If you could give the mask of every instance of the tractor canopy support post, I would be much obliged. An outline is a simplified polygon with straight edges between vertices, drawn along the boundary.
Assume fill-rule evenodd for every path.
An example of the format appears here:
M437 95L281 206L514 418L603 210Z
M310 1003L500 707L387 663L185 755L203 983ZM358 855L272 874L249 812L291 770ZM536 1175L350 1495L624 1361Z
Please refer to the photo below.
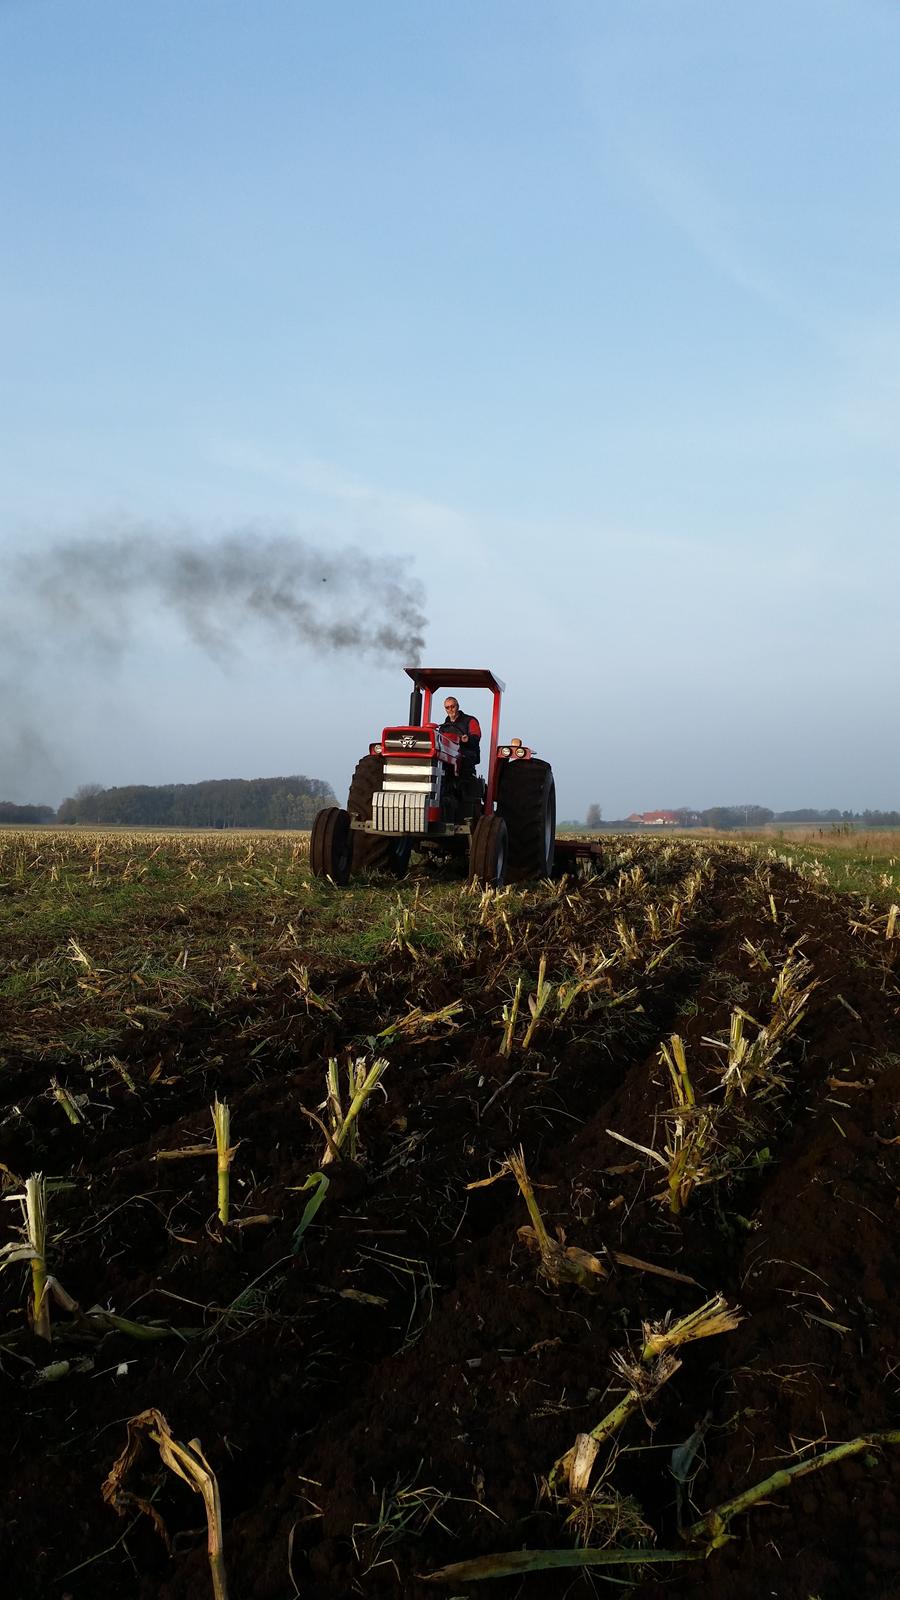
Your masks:
M490 816L493 812L496 795L499 733L501 692L495 689L493 693L493 699L491 732L489 748L489 759L485 805L486 815Z

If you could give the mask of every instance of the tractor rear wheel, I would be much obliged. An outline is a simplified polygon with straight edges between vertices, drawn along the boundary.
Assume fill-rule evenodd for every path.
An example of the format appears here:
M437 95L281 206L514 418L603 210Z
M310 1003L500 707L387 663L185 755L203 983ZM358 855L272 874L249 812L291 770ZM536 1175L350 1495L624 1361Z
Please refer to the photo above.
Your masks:
M413 841L406 837L370 835L354 829L352 835L352 865L354 872L367 869L388 871L398 878L404 878L408 870ZM347 809L352 819L363 821L371 821L373 795L383 787L384 760L381 756L367 755L358 762L351 781Z
M504 765L499 778L497 811L506 820L509 836L509 866L511 874L521 878L546 878L552 876L555 844L556 810L555 784L550 764L538 759L510 761Z
M469 881L479 883L487 887L501 887L505 880L508 855L508 832L505 820L498 815L480 817L471 835L469 855Z
M310 841L310 867L314 876L321 878L331 878L336 885L343 886L349 881L352 861L352 839L349 813L338 807L331 807L320 811L314 820Z

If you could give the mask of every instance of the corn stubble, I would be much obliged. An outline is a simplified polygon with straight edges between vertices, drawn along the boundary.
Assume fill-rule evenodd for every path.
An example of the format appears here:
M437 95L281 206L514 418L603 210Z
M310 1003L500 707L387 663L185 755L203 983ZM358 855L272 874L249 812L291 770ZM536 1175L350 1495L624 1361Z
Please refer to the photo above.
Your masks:
M150 1408L129 1419L127 1426L127 1443L101 1486L103 1499L121 1518L135 1510L148 1516L171 1554L172 1544L162 1518L150 1500L127 1489L124 1481L139 1460L145 1439L156 1446L164 1465L203 1498L207 1521L207 1548L214 1600L228 1600L222 1529L222 1516L218 1484L215 1474L203 1453L198 1439L192 1439L186 1446L174 1438L166 1418L156 1408Z
M32 1291L30 1305L30 1314L33 1330L37 1336L49 1342L51 1338L46 1257L46 1194L43 1175L37 1172L26 1181L24 1193L7 1197L19 1203L23 1214L20 1243L9 1243L0 1250L0 1269L20 1261L30 1263Z
M607 1013L626 1004L638 1013L648 977L664 963L677 964L713 871L711 853L681 879L653 876L664 852L646 870L624 851L618 879L591 885L605 907L607 948L570 948L572 902L564 882L541 892L539 923L521 915L524 898L505 892L462 890L447 921L445 948L470 958L474 936L496 952L495 969L537 971L537 979L506 980L499 1051L505 1058L546 1043L554 1026L603 1029ZM661 1551L639 1509L612 1482L619 1438L680 1370L683 1345L733 1330L742 1314L718 1295L681 1319L643 1322L640 1343L611 1357L613 1376L604 1414L549 1469L546 1492L580 1549L504 1553L432 1573L433 1582L459 1582L551 1567L637 1568L656 1562L701 1560L729 1537L734 1519L800 1477L865 1449L900 1443L898 1432L872 1433L781 1470L705 1514L682 1532L685 1550ZM707 1061L677 1033L657 1046L671 1101L663 1112L665 1137L657 1150L625 1139L658 1167L662 1201L676 1220L699 1204L698 1190L733 1171L722 1132L758 1101L776 1101L787 1077L787 1046L801 1026L817 984L798 941L781 961L773 954L790 926L789 898L776 898L761 876L757 907L766 917L765 943L743 942L756 982L766 989L759 1021L736 1005ZM397 1019L379 1009L366 1056L328 1058L325 1102L311 1116L324 1136L319 1166L298 1189L308 1200L292 1243L296 1251L329 1192L340 1197L335 1167L364 1161L360 1116L388 1064L375 1050L447 1038L472 1017L468 998L430 1011L426 986L409 998L422 1001ZM75 928L63 955L69 992L81 1006L114 1004L119 1026L138 1031L179 1004L206 955L179 942L179 968L149 986L136 968L126 978L96 933ZM97 1307L82 1315L56 1283L47 1266L47 1193L39 1173L13 1198L23 1205L22 1239L0 1252L0 1268L19 1262L31 1268L30 1313L36 1335L49 1341L51 1301L75 1311L80 1329L147 1339L200 1336L211 1331L133 1322ZM301 1023L333 1029L338 1007L314 988L298 951L305 946L302 906L286 924L282 913L268 946L252 933L231 948L215 985L250 991L278 985L306 1010ZM129 1424L129 1445L110 1475L109 1503L121 1514L129 1507L156 1513L124 1487L142 1441L154 1444L169 1467L203 1495L209 1519L211 1568L216 1595L225 1596L220 1513L214 1478L196 1440L178 1446L160 1412L147 1410ZM597 1295L615 1261L650 1271L650 1265L605 1249L598 1255L566 1245L564 1232L547 1228L520 1148L507 1158L530 1217L518 1236L538 1257L538 1272L552 1286ZM61 839L58 857L39 867L43 883L63 887L72 861L94 890L113 875L141 890L152 864L143 841L122 841L129 854L123 869L117 846ZM217 880L223 902L252 880L282 897L287 893L285 873L263 870L263 848L235 839ZM229 1107L217 1097L212 1108L215 1143L159 1156L217 1155L219 1220L229 1225L232 1147ZM383 947L410 956L417 977L426 970L425 913L416 897L413 907L398 906ZM206 844L191 839L174 852L185 881L177 911L190 915L190 884L210 878ZM129 1096L147 1089L116 1056L99 1054ZM898 907L893 905L864 928L880 940L898 937ZM50 1083L61 1112L75 1125L81 1105ZM369 991L377 1004L377 974L366 973ZM567 1303L596 1314L583 1297Z
M772 993L770 1021L763 1026L738 1007L732 1012L728 1042L708 1037L704 1041L724 1053L725 1060L722 1077L725 1104L730 1105L737 1097L746 1098L750 1093L763 1094L784 1086L784 1078L780 1068L784 1046L795 1033L803 1020L810 998L818 986L818 980L812 977L812 964L794 945L776 975ZM758 1030L753 1038L748 1035L745 1026L748 1022Z
M669 1114L672 1124L671 1133L665 1147L665 1153L668 1164L667 1183L669 1209L672 1215L678 1215L684 1210L695 1187L711 1180L710 1156L714 1138L714 1118L711 1110L697 1104L688 1069L684 1045L681 1036L672 1034L668 1045L661 1046L660 1059L668 1070L673 1089L674 1104Z
M624 1397L587 1433L580 1434L571 1449L556 1461L544 1486L544 1494L566 1511L565 1528L580 1541L580 1548L504 1552L454 1564L427 1575L429 1581L442 1584L477 1581L557 1568L639 1567L704 1559L723 1536L714 1512L685 1532L685 1542L699 1543L708 1532L703 1550L668 1550L656 1547L654 1533L631 1498L620 1495L608 1481L615 1459L610 1460L592 1491L591 1480L601 1448L611 1445L630 1418L645 1407L682 1366L678 1351L686 1344L733 1330L742 1319L741 1311L728 1305L723 1296L716 1296L681 1319L642 1324L643 1341L639 1352L612 1356L615 1373L626 1385ZM748 1502L745 1494L738 1509L746 1509ZM635 1548L628 1548L636 1540L644 1541Z
M593 1465L601 1446L611 1441L633 1414L644 1407L681 1367L679 1351L684 1345L733 1330L742 1320L741 1310L729 1306L723 1296L717 1295L681 1319L642 1323L643 1339L639 1354L613 1355L612 1362L617 1375L627 1384L624 1396L588 1433L580 1435L576 1443L553 1465L548 1482L552 1490L565 1478L571 1495L587 1491Z
M524 1152L520 1147L519 1152L511 1152L507 1157L508 1166L516 1180L531 1218L531 1226L525 1225L518 1230L519 1239L540 1255L540 1273L550 1282L559 1285L570 1283L594 1293L607 1275L607 1269L597 1257L589 1252L573 1246L565 1246L563 1238L552 1238L542 1217L526 1167Z
M216 1096L210 1109L213 1123L213 1143L188 1146L177 1149L157 1151L154 1159L159 1162L202 1157L215 1157L217 1170L217 1215L224 1226L228 1225L230 1218L230 1169L239 1145L231 1145L230 1111L227 1102L221 1101Z
M346 1075L346 1100L342 1095L338 1062L336 1058L329 1058L326 1079L326 1096L327 1142L321 1163L323 1167L344 1157L352 1162L358 1161L361 1153L359 1118L367 1102L378 1087L389 1063L384 1057L378 1057L369 1065L363 1057L347 1062Z

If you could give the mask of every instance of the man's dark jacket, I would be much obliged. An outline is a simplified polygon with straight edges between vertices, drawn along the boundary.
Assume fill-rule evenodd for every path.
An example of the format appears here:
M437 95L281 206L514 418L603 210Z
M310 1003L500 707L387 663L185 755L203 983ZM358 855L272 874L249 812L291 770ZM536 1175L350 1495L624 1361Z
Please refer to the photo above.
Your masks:
M460 709L454 722L448 716L441 725L441 731L455 732L468 735L468 743L459 747L461 760L464 766L475 768L480 760L480 743L481 731L478 719L465 713Z

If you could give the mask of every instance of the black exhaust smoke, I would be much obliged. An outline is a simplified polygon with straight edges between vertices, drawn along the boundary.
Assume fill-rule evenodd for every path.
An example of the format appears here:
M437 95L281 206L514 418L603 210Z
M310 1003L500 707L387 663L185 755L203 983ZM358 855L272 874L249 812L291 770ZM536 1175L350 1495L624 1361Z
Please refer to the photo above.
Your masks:
M44 619L116 652L124 649L136 620L152 608L176 616L192 639L223 664L237 654L236 644L249 623L261 624L283 639L321 651L346 652L378 658L401 658L404 664L418 662L424 644L423 594L397 558L371 556L351 547L327 553L298 538L247 531L230 532L213 543L186 536L170 536L143 524L119 533L68 540L22 559L17 572L19 595L39 607Z

